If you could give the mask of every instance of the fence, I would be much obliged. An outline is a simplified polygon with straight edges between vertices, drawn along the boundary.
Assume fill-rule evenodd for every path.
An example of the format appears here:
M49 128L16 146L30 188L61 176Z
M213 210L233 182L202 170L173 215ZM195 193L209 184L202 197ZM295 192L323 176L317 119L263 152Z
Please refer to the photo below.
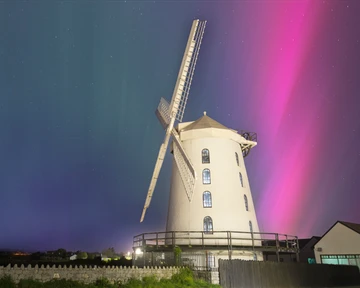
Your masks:
M183 266L191 268L197 267L216 266L210 264L213 264L208 262L205 251L204 253L191 253L182 252L177 258L174 252L170 251L165 252L145 252L139 255L135 254L133 260L133 266L140 267L154 267Z
M195 279L200 279L210 283L219 284L218 273L218 269L214 267L216 266L215 259L210 252L203 251L203 253L185 252L181 252L177 257L174 252L145 252L140 255L136 255L133 259L133 265L137 267L155 267L153 266L162 267L174 266L181 267L188 267L193 271Z
M0 266L0 279L4 276L8 275L17 283L23 279L32 279L44 282L50 281L53 279L64 279L84 282L88 284L94 282L99 279L104 278L108 279L111 282L120 281L125 284L131 278L141 279L145 276L150 276L154 275L159 279L165 278L167 279L180 271L180 267L146 267L142 268L132 267L117 267L113 266L111 267L83 266L76 266L78 265L68 267L59 265L59 266L54 265L51 267L42 265L33 267L29 264L26 268L23 264L19 268L16 264L12 267L10 264L6 267Z
M235 288L247 287L245 288L282 287L294 288L301 287L335 287L353 286L360 287L360 275L358 267L354 266L331 265L321 264L293 263L264 262L256 261L227 260L219 260L219 275L221 288Z

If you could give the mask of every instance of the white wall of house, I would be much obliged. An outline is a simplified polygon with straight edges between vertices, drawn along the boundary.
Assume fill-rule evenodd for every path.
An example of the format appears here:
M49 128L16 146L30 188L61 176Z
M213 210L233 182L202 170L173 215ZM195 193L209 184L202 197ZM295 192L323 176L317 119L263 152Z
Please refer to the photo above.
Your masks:
M321 263L321 255L353 255L360 254L360 234L356 232L342 224L343 223L338 222L327 234L323 236L323 237L314 247L315 258L317 263Z

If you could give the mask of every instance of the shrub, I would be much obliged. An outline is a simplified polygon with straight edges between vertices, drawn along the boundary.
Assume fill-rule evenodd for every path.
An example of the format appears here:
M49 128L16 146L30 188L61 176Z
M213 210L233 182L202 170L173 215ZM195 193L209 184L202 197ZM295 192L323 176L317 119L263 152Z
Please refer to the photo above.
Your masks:
M142 282L141 280L135 279L130 279L128 282L123 285L119 286L122 288L141 288L143 287Z
M6 275L1 278L0 279L0 287L3 288L16 288L16 284L15 283L11 277L12 276Z
M189 268L183 268L185 269L181 269L179 273L173 275L171 278L175 283L185 286L193 286L194 282L194 278L193 273Z
M101 278L97 280L96 280L94 284L97 287L106 288L110 287L114 287L107 278Z
M18 284L17 288L36 288L43 287L42 283L31 279L22 279Z
M157 285L159 282L155 276L145 276L147 277L143 277L142 282L143 282L143 286L141 287L148 288L157 287Z

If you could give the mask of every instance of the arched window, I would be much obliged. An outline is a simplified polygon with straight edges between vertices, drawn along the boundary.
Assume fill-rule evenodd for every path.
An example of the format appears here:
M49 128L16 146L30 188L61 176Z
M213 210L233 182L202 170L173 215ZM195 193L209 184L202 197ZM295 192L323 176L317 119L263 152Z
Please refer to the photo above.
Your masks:
M210 170L208 169L204 169L203 172L202 177L203 175L203 184L210 184L211 182Z
M203 207L206 208L211 208L212 206L212 202L211 193L209 191L205 191L203 194Z
M237 162L237 166L239 166L239 157L237 152L235 152L236 162Z
M251 233L253 233L253 228L252 223L253 222L249 221L249 228Z
M241 187L244 187L243 182L243 178L241 172L239 172L239 176L241 185Z
M248 204L248 200L246 195L244 193L244 199L245 207L246 211L249 211Z
M209 150L207 149L203 149L202 152L202 163L210 163L210 157Z
M204 219L203 226L204 224L204 233L211 234L213 233L213 222L211 217L207 216Z

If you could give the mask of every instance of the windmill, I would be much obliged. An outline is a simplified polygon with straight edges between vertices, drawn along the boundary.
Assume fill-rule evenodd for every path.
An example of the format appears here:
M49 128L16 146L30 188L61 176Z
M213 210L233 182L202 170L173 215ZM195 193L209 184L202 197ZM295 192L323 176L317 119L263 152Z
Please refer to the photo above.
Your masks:
M185 108L205 27L206 21L194 20L191 29L170 104L162 97L155 113L166 132L160 148L140 221L143 222L147 208L149 207L170 139L172 139L171 151L174 157L167 218L166 232L143 233L134 237L133 248L135 252L133 263L144 265L150 261L152 266L157 261L152 252L161 252L164 256L172 247L181 247L184 259L197 261L191 253L195 252L204 256L201 261L195 265L213 267L218 259L224 259L263 260L262 251L267 251L268 247L262 248L264 239L259 230L255 209L244 159L253 147L257 145L257 133L230 129L205 114L197 120L188 122L182 122ZM264 233L270 238L275 237L276 246L272 247L277 254L278 262L280 252L298 253L298 244L296 236L284 235L287 248L292 243L296 243L296 247L280 250L279 234ZM170 254L159 262L174 258L171 249Z
M147 208L149 207L156 184L164 159L170 139L171 136L175 144L174 147L174 158L178 166L183 183L185 187L186 193L189 201L191 201L196 175L194 168L185 151L182 146L179 136L174 126L176 120L182 122L183 117L187 101L198 56L206 24L206 21L194 20L191 28L183 58L181 64L177 79L170 104L162 97L155 113L166 132L165 137L161 145L148 191L140 222L144 220Z

